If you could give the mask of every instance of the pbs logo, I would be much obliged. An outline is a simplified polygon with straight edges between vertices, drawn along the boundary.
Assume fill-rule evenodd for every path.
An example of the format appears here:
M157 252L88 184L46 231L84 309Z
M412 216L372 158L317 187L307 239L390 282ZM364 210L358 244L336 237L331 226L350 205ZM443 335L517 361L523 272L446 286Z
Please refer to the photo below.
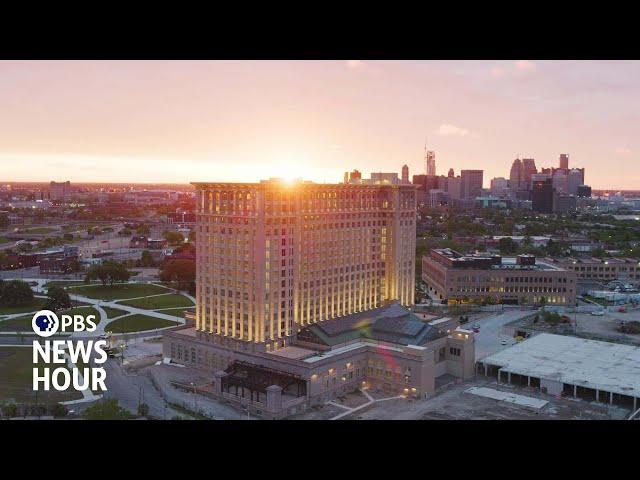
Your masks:
M58 331L60 324L58 317L54 312L47 310L43 310L35 313L32 319L32 328L35 333L42 337L49 337L53 335Z

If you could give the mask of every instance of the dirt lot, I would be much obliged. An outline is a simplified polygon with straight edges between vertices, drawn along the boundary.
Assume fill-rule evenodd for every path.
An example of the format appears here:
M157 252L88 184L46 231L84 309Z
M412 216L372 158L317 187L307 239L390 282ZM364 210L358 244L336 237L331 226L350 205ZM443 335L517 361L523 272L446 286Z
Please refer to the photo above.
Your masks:
M495 380L479 377L463 383L451 383L441 389L435 396L428 400L396 399L378 403L344 418L354 420L364 419L369 420L542 420L569 419L576 420L587 419L623 419L628 417L630 411L616 407L610 409L606 406L567 398L560 399L539 393L532 389L501 385L497 387ZM473 386L484 386L536 398L546 399L549 403L539 411L466 393L465 390ZM310 412L298 418L311 419L327 419L341 412L339 408L328 404L320 410L314 410L312 418Z

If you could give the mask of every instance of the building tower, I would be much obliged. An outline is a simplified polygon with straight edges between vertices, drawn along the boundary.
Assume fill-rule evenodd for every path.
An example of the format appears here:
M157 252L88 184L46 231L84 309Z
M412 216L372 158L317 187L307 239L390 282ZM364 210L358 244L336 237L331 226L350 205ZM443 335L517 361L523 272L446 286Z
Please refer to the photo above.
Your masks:
M521 160L518 158L513 161L511 168L509 177L510 183L510 188L515 191L520 189L522 185L523 179L523 165Z
M527 189L530 189L531 183L531 176L538 173L537 168L535 164L535 160L531 158L529 159L522 159L522 178L521 185Z
M402 166L402 171L401 175L402 183L410 183L409 180L409 168L406 164Z
M454 178L455 176L454 169L452 168L450 168L448 172L448 178Z
M461 170L462 196L465 199L475 199L476 197L481 196L483 185L483 170Z
M275 179L258 183L196 183L196 229L200 238L196 251L196 332L228 347L273 351L289 344L302 326L373 309L393 300L407 306L413 305L415 286L416 191L413 185L364 183L318 184L308 182L284 183Z
M427 149L425 142L425 158L426 174L432 176L436 175L435 152Z
M568 170L569 166L569 154L560 154L559 161L559 168L561 169Z

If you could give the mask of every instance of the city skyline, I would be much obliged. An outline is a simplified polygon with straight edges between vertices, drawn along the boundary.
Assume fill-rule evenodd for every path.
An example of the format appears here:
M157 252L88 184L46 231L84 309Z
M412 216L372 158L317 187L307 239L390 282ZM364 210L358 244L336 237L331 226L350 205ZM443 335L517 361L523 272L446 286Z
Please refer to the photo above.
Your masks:
M594 188L634 189L640 184L640 173L629 169L637 158L640 87L634 80L640 72L640 62L629 61L254 61L173 62L169 61L0 61L0 103L5 114L0 120L0 162L3 166L2 181L143 182L188 183L192 181L258 181L269 177L302 178L318 182L338 183L346 170L398 172L407 163L410 176L424 173L424 143L436 153L438 174L450 169L484 169L484 187L494 177L508 177L513 158L534 158L538 167L557 166L560 153L570 154L570 164L586 168L586 182Z

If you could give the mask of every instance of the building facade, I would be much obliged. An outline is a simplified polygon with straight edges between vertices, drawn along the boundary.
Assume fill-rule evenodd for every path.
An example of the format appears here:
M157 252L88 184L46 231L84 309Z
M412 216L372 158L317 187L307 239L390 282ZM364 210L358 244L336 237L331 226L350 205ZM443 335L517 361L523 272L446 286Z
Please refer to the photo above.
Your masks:
M483 186L483 170L461 170L462 195L466 199L473 199L481 195Z
M269 350L285 347L300 328L306 325L378 307L386 301L397 300L403 305L412 305L415 286L415 235L416 193L413 185L391 184L318 184L301 182L291 185L274 180L253 184L197 183L197 302L196 329L236 341L262 345Z
M640 280L640 260L632 258L607 258L585 257L578 258L568 257L556 258L548 259L549 262L562 268L575 272L577 279L584 279L605 281L616 280Z
M451 249L435 249L422 258L422 280L427 284L429 295L445 303L466 303L476 301L485 301L493 303L518 304L527 304L574 305L576 296L576 273L549 262L541 261L530 255L521 255L516 258L504 258L499 255L478 254L472 255L463 255Z

